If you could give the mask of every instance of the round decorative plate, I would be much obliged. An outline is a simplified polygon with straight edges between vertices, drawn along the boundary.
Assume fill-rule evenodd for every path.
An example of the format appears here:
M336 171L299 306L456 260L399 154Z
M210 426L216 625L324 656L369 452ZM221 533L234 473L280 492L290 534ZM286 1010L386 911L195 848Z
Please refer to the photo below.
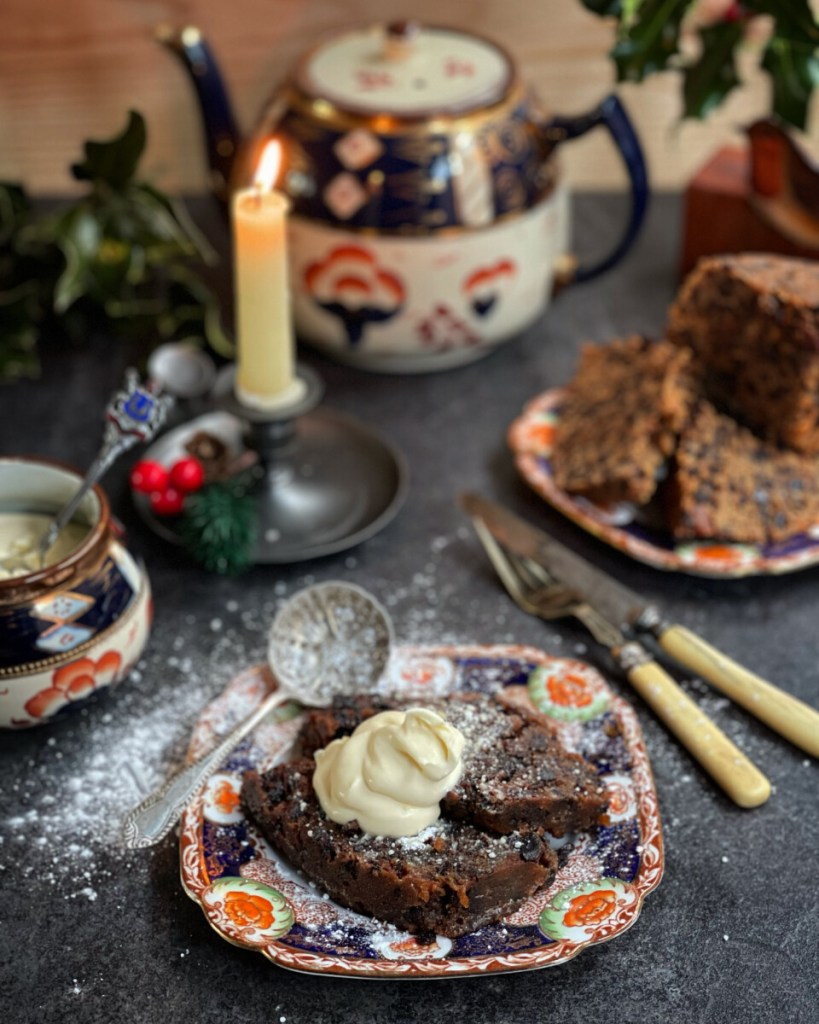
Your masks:
M735 578L752 575L783 574L819 564L819 523L808 532L776 544L760 545L700 540L679 543L662 527L635 519L635 507L625 505L603 508L579 497L573 497L558 487L553 478L550 458L555 427L559 421L564 390L554 388L532 399L509 428L508 437L518 470L529 485L553 507L590 533L617 549L641 562L661 569L714 578Z
M535 648L516 646L460 646L432 648L397 648L378 690L422 701L460 690L491 691L503 686L526 685L531 703L552 717L564 747L582 754L596 767L609 795L609 811L594 830L576 835L559 850L560 866L550 887L526 900L501 922L456 939L440 937L426 944L394 927L336 905L279 856L244 815L238 798L243 774L289 748L302 720L298 705L286 704L237 749L183 814L181 836L181 878L187 894L200 905L210 925L227 941L260 952L278 965L302 972L383 978L454 977L534 969L564 963L589 946L615 937L635 923L645 896L659 884L663 870L663 841L651 770L636 716L628 704L614 695L596 669L576 660L555 658ZM196 757L256 706L274 682L268 669L258 666L244 672L206 709L195 727L188 756Z
M259 529L252 561L261 564L289 564L334 554L359 545L386 527L400 511L409 491L409 470L404 456L387 439L362 422L322 405L300 417L295 442L280 485L266 493L266 507L276 529ZM224 444L229 455L234 458L244 453L243 423L230 413L216 409L162 434L142 456L168 467L187 453L185 445L198 433L211 434ZM152 531L170 543L182 544L175 517L159 517L153 512L148 495L131 490L138 513Z

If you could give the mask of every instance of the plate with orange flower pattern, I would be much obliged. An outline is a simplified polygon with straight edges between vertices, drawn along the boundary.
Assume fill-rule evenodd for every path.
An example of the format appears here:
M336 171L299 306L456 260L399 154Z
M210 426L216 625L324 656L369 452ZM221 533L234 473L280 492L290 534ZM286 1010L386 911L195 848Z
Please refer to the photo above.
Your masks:
M613 693L598 671L583 662L552 656L534 647L497 646L398 647L378 688L421 703L461 690L492 692L504 686L526 687L527 700L551 718L564 747L581 754L595 766L609 797L609 809L594 829L558 843L559 870L549 887L527 899L501 921L454 940L441 936L425 943L395 927L338 906L278 855L243 812L239 797L243 771L263 764L290 746L301 724L302 710L292 702L281 707L231 754L183 814L180 847L182 884L218 935L231 943L259 952L280 966L302 972L380 978L454 977L535 969L564 963L587 947L616 937L637 921L645 896L659 884L663 870L663 840L652 774L637 719L629 705ZM275 683L268 669L256 665L235 678L203 714L195 726L188 757L198 757L258 704Z
M509 428L508 439L518 470L529 485L552 506L588 532L637 560L661 569L714 578L736 578L752 575L784 574L819 564L819 522L809 531L775 544L762 545L709 541L678 542L658 524L640 521L635 506L622 505L604 508L579 497L573 497L558 487L553 478L550 459L555 429L560 418L560 409L565 393L562 389L551 389L532 399Z

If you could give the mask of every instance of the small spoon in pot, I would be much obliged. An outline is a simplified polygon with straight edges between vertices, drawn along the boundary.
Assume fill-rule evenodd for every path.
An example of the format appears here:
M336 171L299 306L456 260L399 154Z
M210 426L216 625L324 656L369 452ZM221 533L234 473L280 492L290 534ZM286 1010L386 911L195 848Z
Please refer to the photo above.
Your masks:
M106 424L102 444L78 489L58 512L42 536L24 552L18 553L2 562L3 570L10 573L31 572L47 565L47 556L64 527L68 525L88 492L117 458L136 444L150 440L158 431L164 422L173 399L169 396L158 396L153 384L142 385L136 370L131 367L126 371L123 385L113 394L106 408Z
M334 581L309 586L295 594L277 613L269 634L268 661L278 681L278 688L269 694L252 714L242 721L208 752L170 778L126 816L121 841L130 849L149 847L161 841L173 827L184 808L239 742L278 706L291 699L310 707L327 707L335 697L372 692L388 663L394 635L388 613L372 595L354 584Z

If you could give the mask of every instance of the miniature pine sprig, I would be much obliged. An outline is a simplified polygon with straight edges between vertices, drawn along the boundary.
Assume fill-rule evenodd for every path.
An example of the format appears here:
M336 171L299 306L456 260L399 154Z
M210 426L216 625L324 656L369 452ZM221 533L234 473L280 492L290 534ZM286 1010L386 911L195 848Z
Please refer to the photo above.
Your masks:
M251 469L228 479L205 485L201 490L187 497L182 515L179 520L179 532L186 550L207 570L226 575L239 573L251 565L255 535L256 502L253 493L255 474Z

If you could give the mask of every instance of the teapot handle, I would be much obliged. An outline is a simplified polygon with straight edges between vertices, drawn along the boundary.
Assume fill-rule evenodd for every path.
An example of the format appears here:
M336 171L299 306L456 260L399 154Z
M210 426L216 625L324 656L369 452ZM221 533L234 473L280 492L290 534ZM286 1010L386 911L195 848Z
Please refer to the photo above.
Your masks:
M544 126L546 137L555 145L580 136L592 129L602 125L608 130L624 162L629 175L631 191L631 207L629 219L622 238L610 253L598 261L589 265L580 264L565 283L574 283L590 280L614 266L628 251L637 237L648 206L649 190L646 166L641 146L634 128L622 104L616 95L610 94L590 113L569 118L555 117Z
M223 201L227 199L233 167L239 143L239 134L230 103L228 92L210 48L197 27L190 25L180 28L161 23L155 30L155 38L179 59L185 68L193 84L204 121L207 156L214 193Z

